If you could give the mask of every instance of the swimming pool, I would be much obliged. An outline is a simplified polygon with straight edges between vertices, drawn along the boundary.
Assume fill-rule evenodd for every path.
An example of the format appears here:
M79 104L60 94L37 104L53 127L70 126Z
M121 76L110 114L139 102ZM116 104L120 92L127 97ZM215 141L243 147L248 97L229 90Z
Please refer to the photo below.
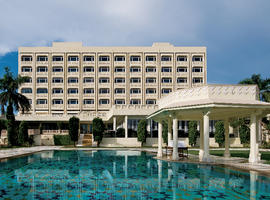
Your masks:
M134 151L80 151L49 151L37 153L27 156L8 160L0 163L0 199L91 199L113 199L117 200L124 199L231 199L270 199L270 178L251 173L247 173L233 170L226 168L214 166L185 163L175 163L157 160L153 159L151 155L144 152Z

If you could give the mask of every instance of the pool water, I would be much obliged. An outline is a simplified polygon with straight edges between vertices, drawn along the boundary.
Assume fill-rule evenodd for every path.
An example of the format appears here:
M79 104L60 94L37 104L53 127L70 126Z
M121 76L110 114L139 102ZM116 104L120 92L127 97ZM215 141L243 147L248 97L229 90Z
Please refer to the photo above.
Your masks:
M144 152L134 151L80 151L52 151L37 153L27 156L8 160L0 163L0 199L80 199L113 199L117 200L126 199L231 199L270 199L270 177L259 176L255 173L246 173L216 166L169 162L152 159L153 156Z

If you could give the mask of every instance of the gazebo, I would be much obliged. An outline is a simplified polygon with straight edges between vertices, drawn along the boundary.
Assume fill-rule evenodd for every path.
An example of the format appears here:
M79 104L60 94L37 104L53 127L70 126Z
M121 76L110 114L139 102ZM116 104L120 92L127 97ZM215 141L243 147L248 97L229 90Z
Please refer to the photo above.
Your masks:
M229 121L238 118L250 118L250 148L249 163L256 163L260 158L258 141L260 126L260 119L270 113L270 103L263 102L259 100L259 91L257 85L206 85L187 89L182 89L172 93L158 101L158 110L148 116L148 119L152 119L158 122L158 150L157 157L162 157L162 121L166 120L168 124L168 140L173 139L173 147L172 160L178 160L178 128L177 126L178 120L200 121L200 145L199 160L205 162L210 162L209 151L209 120L224 120L225 136L225 150L224 157L230 157L229 144Z

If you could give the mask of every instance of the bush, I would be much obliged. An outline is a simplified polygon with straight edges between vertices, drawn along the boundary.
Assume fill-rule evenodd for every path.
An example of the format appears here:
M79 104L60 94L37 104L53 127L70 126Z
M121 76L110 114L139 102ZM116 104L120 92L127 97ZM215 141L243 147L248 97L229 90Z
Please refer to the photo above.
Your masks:
M116 137L125 137L125 129L123 128L118 128L116 132Z
M249 144L250 140L250 129L247 125L243 124L241 126L240 124L239 130L240 140L242 144Z
M137 140L141 142L141 145L146 142L147 130L147 121L144 119L143 119L139 121L137 131Z
M162 134L163 142L167 144L168 146L168 126L167 122L163 121L162 122Z
M0 138L1 136L1 131L7 128L7 120L5 120L1 119L0 122Z
M74 142L74 146L75 146L75 142L78 141L79 134L78 130L79 132L79 118L73 116L73 118L72 116L69 120L69 133L70 139Z
M92 128L93 126L93 131L94 141L97 141L97 146L99 146L102 140L105 129L105 126L102 119L98 118L94 118L93 121L93 123Z
M224 123L223 121L219 121L215 123L215 131L214 136L215 140L219 145L219 147L224 146L225 138L225 134Z
M199 135L199 131L197 129L197 122L195 121L190 121L188 125L188 131L189 143L191 146L195 146L196 144L197 138Z
M57 145L71 145L73 142L70 137L69 135L54 135L54 144Z
M21 145L25 145L28 141L28 126L27 122L23 121L21 122L20 122L18 134L18 144Z

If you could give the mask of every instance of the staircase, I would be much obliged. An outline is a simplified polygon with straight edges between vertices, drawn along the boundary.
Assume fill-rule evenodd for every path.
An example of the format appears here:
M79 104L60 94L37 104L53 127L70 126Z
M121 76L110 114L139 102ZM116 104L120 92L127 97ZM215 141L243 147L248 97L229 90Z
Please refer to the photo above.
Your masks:
M92 142L93 136L92 134L84 134L84 136L82 140L82 146L92 146Z

